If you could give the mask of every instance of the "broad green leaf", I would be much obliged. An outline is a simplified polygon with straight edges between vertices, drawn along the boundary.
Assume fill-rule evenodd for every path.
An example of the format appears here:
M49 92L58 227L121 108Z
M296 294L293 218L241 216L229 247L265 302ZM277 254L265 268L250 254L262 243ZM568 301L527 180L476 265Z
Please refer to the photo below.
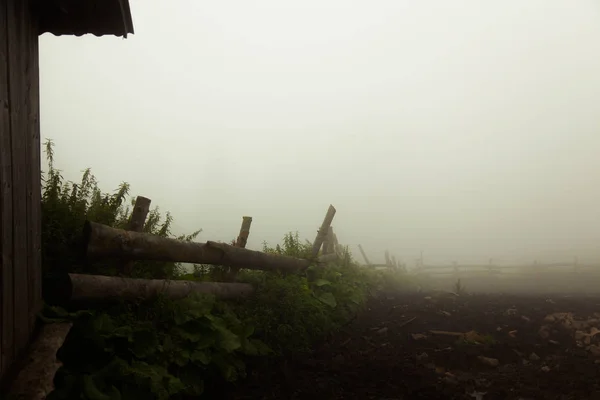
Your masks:
M333 308L335 308L337 305L336 299L332 293L327 292L319 295L317 297L320 301L329 306Z
M83 380L83 394L86 400L116 400L116 395L120 400L120 394L116 388L112 387L110 394L106 394L99 390L94 381L92 375L84 375Z
M316 280L315 280L314 284L319 287L329 285L331 285L331 282L327 280L323 279L318 279Z
M187 340L194 343L194 342L198 342L202 337L202 335L198 333L193 333L186 330L181 327L177 327L173 328L172 333L175 334L183 339Z
M238 376L237 370L235 364L231 361L220 355L215 355L213 358L213 363L217 366L225 380L232 382L236 380Z
M358 305L362 303L362 296L357 292L353 292L350 296L350 301L353 303Z
M218 329L220 336L218 344L219 344L219 347L228 352L231 352L240 348L241 346L241 342L240 337L236 335L228 329L220 327Z
M218 335L213 332L208 333L210 334L202 334L199 339L195 342L194 347L197 350L202 350L210 347L214 345L216 341L216 336Z
M241 336L245 338L247 338L254 334L254 326L250 325L247 325L243 327L243 330Z
M115 325L113 320L107 313L102 313L94 319L92 324L95 330L100 333L105 332L113 332L115 329Z
M190 359L194 362L199 362L204 365L208 365L210 363L211 359L210 355L203 351L197 350L191 354L191 355Z
M249 340L244 338L242 341L242 349L243 353L251 356L255 356L259 354L257 347L255 346L253 342Z

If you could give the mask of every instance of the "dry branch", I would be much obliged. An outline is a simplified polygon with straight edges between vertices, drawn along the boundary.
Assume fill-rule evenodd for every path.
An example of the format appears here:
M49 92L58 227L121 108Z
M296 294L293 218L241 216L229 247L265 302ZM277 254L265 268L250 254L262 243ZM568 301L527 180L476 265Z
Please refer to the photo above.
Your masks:
M308 260L250 250L229 245L210 241L203 243L187 242L169 238L165 238L145 233L127 231L92 222L86 221L83 234L85 250L87 257L132 259L219 265L233 267L261 270L295 271L305 269L311 264Z
M31 400L39 400L46 399L47 395L54 390L54 378L57 371L62 364L56 357L57 352L62 346L72 326L72 323L55 323L43 325L37 337L30 347L23 367L12 384L8 395L8 399Z
M325 237L327 234L332 221L336 213L336 209L331 205L330 205L320 228L313 243L312 253L311 254L311 258L313 259L317 258L320 249Z
M172 280L146 279L137 279L95 275L73 274L54 276L51 289L46 292L48 302L62 305L71 302L86 302L142 299L147 300L163 295L170 299L181 299L193 293L211 294L220 299L227 299L245 297L253 293L254 289L250 284L238 283L200 282Z

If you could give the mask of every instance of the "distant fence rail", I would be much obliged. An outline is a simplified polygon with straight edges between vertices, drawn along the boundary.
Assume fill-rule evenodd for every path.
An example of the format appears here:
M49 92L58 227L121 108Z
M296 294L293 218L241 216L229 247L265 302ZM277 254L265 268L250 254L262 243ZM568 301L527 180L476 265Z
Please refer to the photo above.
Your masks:
M528 264L523 263L508 265L502 265L493 263L483 264L462 264L456 263L444 265L419 264L413 272L418 275L442 276L453 275L467 275L471 276L480 275L513 276L517 275L538 274L566 273L575 274L581 273L590 274L600 274L600 263L580 263L577 260L573 261L540 263L536 261Z

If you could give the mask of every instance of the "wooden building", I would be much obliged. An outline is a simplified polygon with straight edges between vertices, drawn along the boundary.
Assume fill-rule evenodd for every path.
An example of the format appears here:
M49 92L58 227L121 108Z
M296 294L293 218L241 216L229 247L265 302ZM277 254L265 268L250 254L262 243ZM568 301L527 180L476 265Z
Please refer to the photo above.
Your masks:
M96 36L113 35L125 37L134 31L128 0L0 0L0 268L0 381L6 381L13 372L15 363L25 352L34 332L36 316L42 305L41 288L41 154L39 111L39 85L38 36L44 33L79 36L90 33Z

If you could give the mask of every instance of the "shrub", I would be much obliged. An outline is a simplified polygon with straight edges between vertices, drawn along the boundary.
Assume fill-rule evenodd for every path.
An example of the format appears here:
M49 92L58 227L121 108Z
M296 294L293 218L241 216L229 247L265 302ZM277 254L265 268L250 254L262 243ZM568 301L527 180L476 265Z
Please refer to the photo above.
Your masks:
M54 166L54 146L51 140L45 142L45 151L48 163L48 171L42 176L42 269L45 274L55 272L69 272L99 274L114 276L118 274L116 262L85 263L82 256L83 245L82 240L82 229L86 219L117 228L125 228L129 220L135 199L129 197L130 185L124 181L113 193L104 193L99 189L97 181L89 168L83 171L82 177L79 183L65 181L60 170ZM132 277L138 277L163 279L174 278L181 274L183 268L177 263L138 261L134 263ZM143 231L163 237L171 237L172 216L168 211L163 219L157 206L149 212ZM187 235L181 235L178 239L192 241L202 231L200 230Z

